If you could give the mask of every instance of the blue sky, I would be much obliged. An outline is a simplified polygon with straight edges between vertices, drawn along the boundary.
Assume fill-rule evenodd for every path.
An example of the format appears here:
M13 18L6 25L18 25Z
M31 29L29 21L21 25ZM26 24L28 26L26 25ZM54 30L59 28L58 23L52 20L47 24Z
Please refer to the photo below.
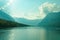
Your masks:
M60 7L59 4L60 4L60 1L59 0L0 0L0 8L6 11L6 12L9 12L11 16L13 16L13 17L24 18L31 20L39 19L41 16L38 15L43 15L44 16L45 14L41 14L42 13L41 10L40 10L42 6L42 9L44 9L45 10L45 8L43 8L43 6L42 5L44 4L44 5L47 5L48 4L48 5L54 5L54 2L55 4L58 4L59 7ZM45 4L46 2L47 4ZM2 5L4 5L3 7ZM49 8L49 6L48 7ZM47 2L48 2L48 3ZM41 6L41 7L40 6ZM40 9L39 8L40 8ZM50 9L49 9L50 10ZM55 10L55 9L54 10ZM43 17L42 18L43 18Z

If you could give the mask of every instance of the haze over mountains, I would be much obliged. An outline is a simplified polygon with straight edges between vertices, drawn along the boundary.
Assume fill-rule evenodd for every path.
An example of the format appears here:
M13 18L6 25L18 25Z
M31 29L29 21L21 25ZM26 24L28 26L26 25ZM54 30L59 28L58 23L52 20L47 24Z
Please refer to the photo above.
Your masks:
M41 19L36 19L36 20L28 20L24 18L12 18L12 17L1 10L0 10L0 25L1 25L1 18L3 20L3 22L7 22L8 24L12 25L11 23L13 23L14 24L15 23L15 24L19 24L19 27L22 24L22 25L25 25L26 24L26 25L39 25L39 26L60 26L59 24L60 24L60 12L52 12L47 15L42 21ZM8 21L13 21L8 23ZM6 21L7 19L8 21ZM5 20L5 21L4 20ZM4 24L4 23L3 23ZM15 26L15 25L14 25Z
M9 15L3 11L1 9L0 11L0 19L2 19L10 21L15 21L19 23L30 25L38 25L39 22L41 22L41 19L31 20L30 20L23 18L14 18Z
M41 22L41 19L31 20L30 20L23 18L14 18L16 22L25 24L32 25L39 25L37 24Z
M60 26L59 23L60 25L60 12L50 12L52 13L48 13L48 15L42 20L43 19L32 20L28 20L24 18L14 18L16 22L17 21L18 23L22 23L30 25L35 25L39 26L37 25L42 26Z

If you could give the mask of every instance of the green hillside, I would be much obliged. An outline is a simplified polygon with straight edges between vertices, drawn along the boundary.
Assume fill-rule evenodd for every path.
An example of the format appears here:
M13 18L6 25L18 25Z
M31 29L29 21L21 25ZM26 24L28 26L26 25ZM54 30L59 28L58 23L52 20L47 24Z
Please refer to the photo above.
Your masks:
M0 20L0 29L3 28L8 28L19 27L28 26L28 25L17 23L18 22L9 21L1 19Z

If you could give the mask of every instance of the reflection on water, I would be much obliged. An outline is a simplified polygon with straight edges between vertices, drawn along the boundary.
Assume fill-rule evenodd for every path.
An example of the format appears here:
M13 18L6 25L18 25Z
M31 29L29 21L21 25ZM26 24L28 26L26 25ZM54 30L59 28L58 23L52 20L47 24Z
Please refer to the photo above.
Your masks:
M17 27L19 28L15 28L7 30L0 30L0 40L60 40L60 32L59 34L60 31L52 30L51 29L49 30L45 28L41 27L21 27L23 28Z

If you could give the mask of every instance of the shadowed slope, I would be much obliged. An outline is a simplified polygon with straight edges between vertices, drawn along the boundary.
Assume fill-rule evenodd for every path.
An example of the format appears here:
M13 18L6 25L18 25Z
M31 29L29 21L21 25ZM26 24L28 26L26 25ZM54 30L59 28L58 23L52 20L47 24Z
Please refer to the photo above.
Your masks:
M41 26L57 26L58 27L59 26L60 28L60 12L56 12L58 13L50 13L44 18L46 19L43 19L41 23L38 24Z

